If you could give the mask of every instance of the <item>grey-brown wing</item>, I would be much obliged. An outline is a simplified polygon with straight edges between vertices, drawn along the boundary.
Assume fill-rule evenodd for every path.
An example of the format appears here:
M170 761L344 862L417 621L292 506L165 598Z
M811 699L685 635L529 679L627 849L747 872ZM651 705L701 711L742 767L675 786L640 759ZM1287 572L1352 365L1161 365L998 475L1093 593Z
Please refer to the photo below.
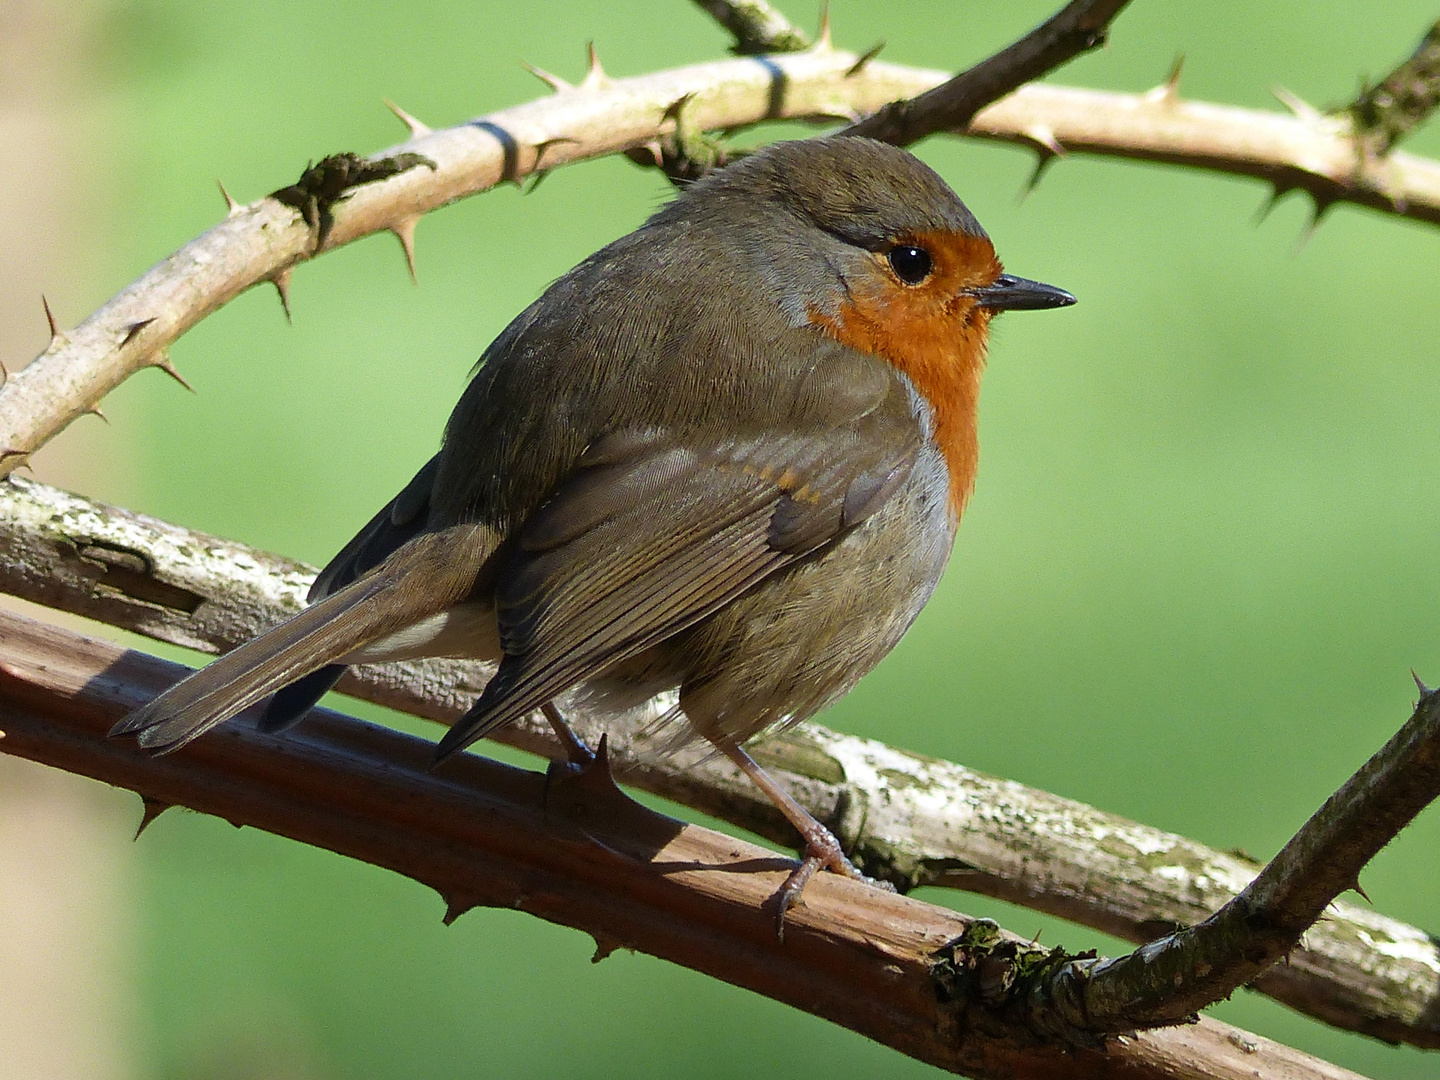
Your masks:
M437 758L459 750L496 727L532 711L570 687L696 623L769 574L820 548L879 508L909 474L920 449L920 432L906 405L891 394L885 408L874 408L845 425L696 446L653 433L622 434L603 439L587 452L574 474L528 519L497 579L496 600L504 658L498 672L469 713L440 741Z

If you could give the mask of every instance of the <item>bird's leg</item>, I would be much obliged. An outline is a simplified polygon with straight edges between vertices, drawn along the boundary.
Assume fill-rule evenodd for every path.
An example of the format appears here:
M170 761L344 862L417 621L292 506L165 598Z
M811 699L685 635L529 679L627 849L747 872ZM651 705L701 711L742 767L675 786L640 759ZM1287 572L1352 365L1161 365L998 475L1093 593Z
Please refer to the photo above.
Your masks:
M541 712L549 723L561 744L569 763L573 766L582 767L589 765L595 760L595 754L588 746L573 730L553 702L546 702L541 708Z
M776 895L778 930L783 941L784 915L800 898L806 885L818 870L822 867L858 880L874 883L853 865L845 855L837 838L803 807L739 745L716 745L770 799L799 832L805 843L801 864L786 880Z

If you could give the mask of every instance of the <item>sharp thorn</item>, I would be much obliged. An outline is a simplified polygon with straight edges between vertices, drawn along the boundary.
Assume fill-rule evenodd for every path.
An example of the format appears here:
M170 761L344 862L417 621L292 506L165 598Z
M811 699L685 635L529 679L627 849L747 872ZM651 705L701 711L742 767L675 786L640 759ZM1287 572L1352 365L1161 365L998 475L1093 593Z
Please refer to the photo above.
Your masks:
M535 162L531 169L532 173L541 170L541 164L546 153L551 147L568 143L573 144L578 144L579 140L569 137L563 136L540 141L534 145Z
M1025 136L1044 154L1052 158L1063 156L1066 152L1063 146L1058 140L1050 127L1043 125L1034 125L1024 132Z
M588 66L587 71L578 88L582 90L599 90L609 86L611 81L603 69L593 42L587 43L587 50Z
M393 225L390 230L398 239L402 248L413 284L418 284L415 267L414 250L414 235L419 216L405 218Z
M8 368L4 365L3 361L0 361L0 389L8 382L9 375Z
M90 405L85 410L85 412L96 416L108 424L109 423L108 418L99 407L98 405Z
M173 804L168 803L142 795L142 817L135 832L133 839L138 840L141 835L162 813L171 808Z
M1312 201L1312 214L1306 226L1298 239L1294 252L1297 256L1305 248L1317 230L1323 219L1333 205L1335 200L1309 191Z
M566 91L576 89L573 85L564 79L540 67L521 61L521 66L556 92Z
M831 31L831 23L828 0L822 3L818 30L815 43L811 51L815 53L825 53L833 50L833 45Z
M1051 151L1046 148L1040 148L1037 152L1035 165L1020 193L1020 201L1022 202L1037 188L1039 183L1052 164L1062 155Z
M412 137L417 139L432 133L433 129L414 117L387 98L383 102L409 130Z
M641 167L663 168L664 163L663 150L658 140L652 140L625 151L627 157Z
M1276 85L1271 88L1272 95L1293 114L1297 119L1308 122L1318 121L1324 118L1321 112L1284 87Z
M441 894L447 905L442 921L447 928L463 915L479 905L478 901L458 895L448 897Z
M1422 701L1431 695L1434 691L1423 682L1412 667L1411 674L1421 698Z
M606 959L624 946L620 940L598 931L590 933L595 943L595 950L591 958L591 964L597 964Z
M194 393L194 388L180 375L166 352L162 350L156 354L156 358L152 362L152 366L159 368L171 377L187 390Z
M9 447L0 447L0 461L13 457L29 458L31 451Z
M1360 884L1358 878L1351 884L1351 889L1361 896L1365 901L1373 906L1373 902Z
M850 78L859 74L869 62L881 52L885 46L886 42L881 40L860 55L855 62L844 74L844 78Z
M46 349L47 353L68 343L68 338L59 328L56 318L46 298L42 293L42 303L45 313L51 337Z
M527 195L533 194L543 181L549 175L550 170L539 168L537 167L531 171L528 178L528 182L520 183L522 194Z
M123 338L120 342L119 347L123 348L127 346L148 326L155 321L154 317L136 321L127 325Z
M226 188L222 181L217 178L216 182L220 192L225 201L227 208L227 218L232 217L241 212L243 208L236 202Z
M1151 102L1172 105L1178 102L1178 88L1185 60L1185 53L1179 53L1176 57L1165 80L1144 95L1145 99Z
M287 267L277 272L269 279L276 289L288 323L293 323L289 299L290 283L293 271L291 267Z

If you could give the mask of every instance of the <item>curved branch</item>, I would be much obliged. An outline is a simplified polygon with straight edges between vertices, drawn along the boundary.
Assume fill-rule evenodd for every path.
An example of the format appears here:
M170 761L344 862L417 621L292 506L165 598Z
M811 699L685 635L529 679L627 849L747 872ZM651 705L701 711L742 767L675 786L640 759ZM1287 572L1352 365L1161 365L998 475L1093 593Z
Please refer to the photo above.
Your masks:
M777 771L810 811L832 828L869 873L901 886L940 885L993 895L1138 942L1205 919L1247 885L1259 866L1088 806L809 723L755 746L755 757ZM227 650L300 609L314 570L298 563L13 477L0 487L0 590L202 651ZM1426 1047L1440 1047L1440 948L1425 932L1359 906L1338 901L1288 960L1257 979L1258 990L1337 1026ZM572 706L568 714L592 745L608 731L613 767L622 781L688 805L782 843L795 842L789 825L724 758L661 755L646 736L644 719L599 724ZM448 724L464 713L491 672L456 660L352 668L341 688L351 694ZM546 757L558 752L547 724L528 720L502 729L499 739Z
M323 241L299 211L270 197L233 210L225 220L147 272L67 334L57 331L47 350L0 387L0 477L9 474L42 445L131 375L150 366L173 372L166 349L197 322L257 282L274 281L284 294L294 264L377 231L394 230L409 251L418 217L457 199L576 161L646 146L675 132L677 103L684 102L685 123L699 130L732 129L766 119L851 118L898 99L914 97L947 81L947 73L860 59L823 42L808 52L715 62L622 80L609 80L597 66L579 87L563 87L556 95L435 132L412 120L412 140L376 157L383 162L408 152L427 162L345 192ZM1379 159L1359 156L1347 120L1306 111L1294 116L1179 100L1172 83L1142 96L1030 84L979 112L965 135L1022 144L1047 157L1074 151L1181 165L1259 178L1272 184L1277 195L1297 188L1310 193L1319 212L1340 201L1440 225L1440 163L1396 152Z
M464 754L438 773L429 770L430 743L322 710L298 732L280 740L235 723L172 755L158 758L104 734L112 722L184 673L180 666L0 612L0 750L90 776L143 794L148 820L167 805L181 804L386 867L435 888L445 901L447 922L480 905L512 907L594 935L598 960L621 947L643 950L825 1017L926 1062L973 1077L1094 1080L1354 1080L1355 1074L1212 1020L1111 1041L1101 1049L1062 1048L968 999L946 999L936 990L937 952L978 925L959 914L827 874L809 883L804 903L790 912L785 942L778 942L766 901L794 863L755 846L653 813L623 797L602 769L543 777Z

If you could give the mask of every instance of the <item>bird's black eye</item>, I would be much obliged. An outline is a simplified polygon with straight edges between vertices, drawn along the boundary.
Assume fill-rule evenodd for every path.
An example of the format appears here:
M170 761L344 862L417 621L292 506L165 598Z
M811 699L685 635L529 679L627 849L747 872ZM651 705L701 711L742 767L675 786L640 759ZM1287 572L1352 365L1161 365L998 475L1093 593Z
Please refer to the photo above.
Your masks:
M897 245L889 250L887 257L890 265L901 281L908 285L918 285L930 275L932 268L932 258L928 251L922 248L910 245Z

